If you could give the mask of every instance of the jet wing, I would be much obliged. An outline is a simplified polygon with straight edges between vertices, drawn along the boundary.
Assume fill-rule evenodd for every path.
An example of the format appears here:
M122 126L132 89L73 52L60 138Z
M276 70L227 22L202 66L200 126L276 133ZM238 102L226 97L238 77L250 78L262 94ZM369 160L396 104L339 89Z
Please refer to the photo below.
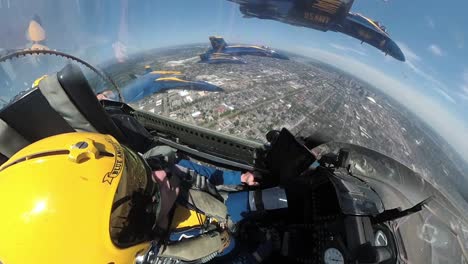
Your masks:
M192 81L181 79L177 77L161 77L154 80L155 87L155 91L150 91L153 93L164 91L172 89L185 89L190 90L203 91L218 92L223 91L223 89L215 85L208 82L202 81Z

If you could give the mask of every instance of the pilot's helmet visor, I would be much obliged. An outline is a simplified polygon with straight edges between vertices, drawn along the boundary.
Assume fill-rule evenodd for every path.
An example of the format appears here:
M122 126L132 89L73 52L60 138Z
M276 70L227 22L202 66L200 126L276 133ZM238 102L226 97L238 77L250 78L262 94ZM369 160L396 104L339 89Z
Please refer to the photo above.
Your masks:
M160 195L158 185L151 180L151 170L142 157L131 150L123 146L123 151L125 160L123 173L113 200L110 223L110 235L113 242L120 247L128 247L142 242L151 240L152 228L157 220L157 216L160 210Z

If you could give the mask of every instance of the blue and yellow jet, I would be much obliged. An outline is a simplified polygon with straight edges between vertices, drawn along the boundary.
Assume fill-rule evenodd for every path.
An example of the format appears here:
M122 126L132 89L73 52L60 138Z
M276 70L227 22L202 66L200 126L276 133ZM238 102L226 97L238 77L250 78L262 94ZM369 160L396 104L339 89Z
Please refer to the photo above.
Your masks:
M201 62L212 63L246 63L235 56L250 55L268 57L287 60L290 59L286 56L277 52L274 50L265 46L249 45L228 45L222 37L212 36L208 38L211 42L212 48L200 55Z
M405 61L405 57L403 53L396 43L391 39L386 30L386 28L379 23L362 15L349 12L353 4L354 0L228 0L240 4L240 10L246 18L254 17L262 19L270 19L297 26L301 26L319 30L324 32L329 30L343 33L358 39L371 45L400 61Z
M146 97L156 93L160 93L168 90L175 89L193 90L202 91L219 92L224 90L217 86L204 81L190 81L182 79L182 73L178 71L153 71L149 66L145 66L145 74L140 76L136 75L131 75L134 79L131 81L120 90L122 96L125 102L129 103L138 101Z

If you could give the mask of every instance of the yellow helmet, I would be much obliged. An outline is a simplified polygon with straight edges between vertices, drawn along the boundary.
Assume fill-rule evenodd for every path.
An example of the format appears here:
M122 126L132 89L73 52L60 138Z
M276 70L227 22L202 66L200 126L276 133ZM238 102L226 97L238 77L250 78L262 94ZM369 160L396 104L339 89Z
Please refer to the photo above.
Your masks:
M159 193L157 187L150 179L150 171L141 157L120 144L111 136L92 133L69 133L43 139L21 150L0 167L0 263L7 264L40 263L102 263L107 264L134 263L136 256L149 248L151 239L149 235L158 211Z

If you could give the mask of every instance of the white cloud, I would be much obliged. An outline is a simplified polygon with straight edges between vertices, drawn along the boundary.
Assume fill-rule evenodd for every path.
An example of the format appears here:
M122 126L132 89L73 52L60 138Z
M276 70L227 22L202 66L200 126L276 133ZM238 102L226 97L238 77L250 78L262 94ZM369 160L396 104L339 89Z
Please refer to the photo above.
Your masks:
M460 31L456 31L454 35L455 41L457 48L461 49L464 48L465 40L464 41L464 36L463 32Z
M432 53L437 56L442 56L443 54L443 53L440 47L435 44L431 44L428 48L428 50Z
M365 52L355 49L348 47L333 43L331 43L330 46L332 46L334 48L338 50L354 52L355 53L363 56L367 56L367 54Z
M464 100L468 101L468 86L464 86L462 91L463 92L459 93L460 98L462 98Z
M296 50L317 59L327 63L332 61L334 65L356 76L361 77L373 85L404 105L410 110L431 126L438 133L468 162L468 141L465 139L468 134L468 124L458 117L454 115L447 109L446 105L442 104L437 99L419 91L415 88L401 82L380 71L373 67L349 57L339 55L318 49L300 46Z
M421 59L417 54L404 43L402 42L398 42L398 41L396 42L404 54L407 60L414 61L420 61Z
M431 75L426 73L426 72L419 68L419 66L418 66L410 60L408 60L405 62L407 66L417 74L424 78L425 79L432 81L435 81Z
M462 83L460 87L461 90L459 94L461 98L468 101L468 68L466 69L465 69L462 75Z
M405 64L415 73L427 81L430 85L430 89L432 89L436 92L440 94L448 101L452 103L456 103L453 97L448 94L448 89L445 84L438 80L431 74L427 73L420 65L422 61L421 57L416 54L409 46L401 42L397 42L407 59L406 58Z
M435 23L432 17L427 16L425 17L427 25L432 29L435 29Z
M412 70L417 74L426 79L433 81L432 76L428 74L417 66L416 63L417 63L421 61L421 57L420 57L411 49L404 43L400 42L396 43L399 45L403 53L405 54L406 58L405 64Z
M450 101L450 102L455 104L456 103L455 99L442 89L436 88L434 88L434 92L435 91L441 95L447 100Z

